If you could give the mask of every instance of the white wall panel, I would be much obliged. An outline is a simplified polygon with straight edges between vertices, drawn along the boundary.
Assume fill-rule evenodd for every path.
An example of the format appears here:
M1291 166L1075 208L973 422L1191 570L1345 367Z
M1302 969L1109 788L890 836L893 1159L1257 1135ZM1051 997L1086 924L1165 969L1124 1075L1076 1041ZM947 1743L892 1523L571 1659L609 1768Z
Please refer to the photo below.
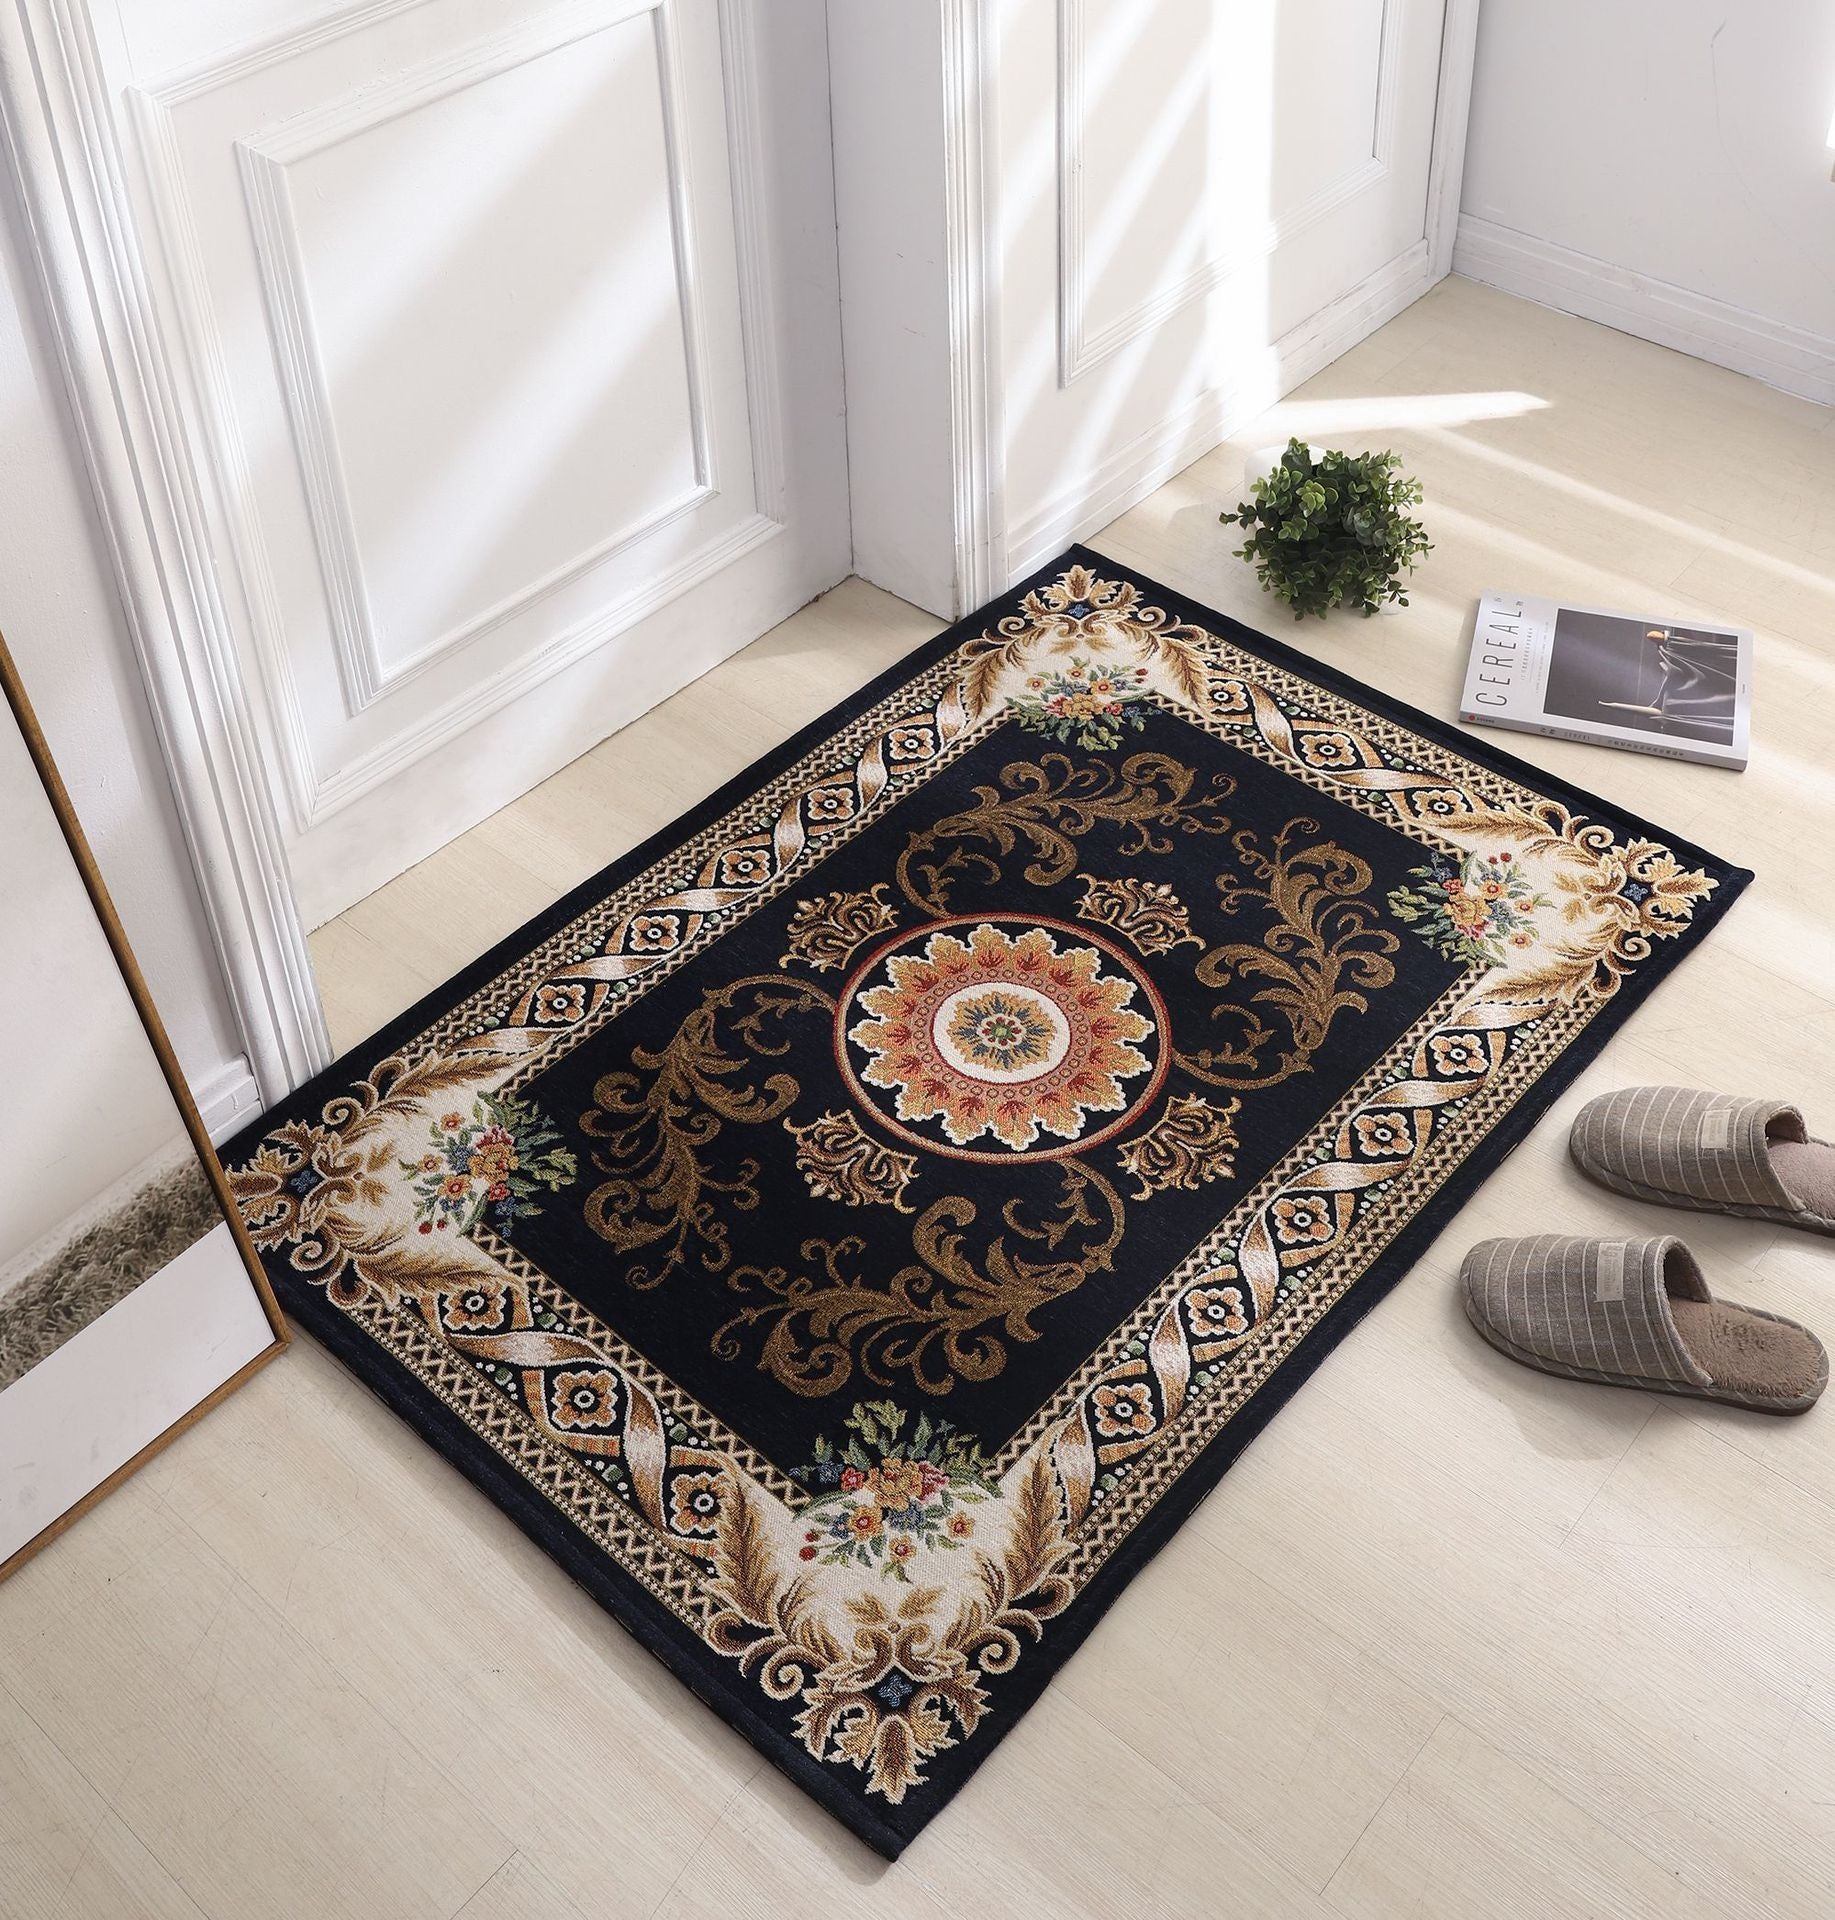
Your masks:
M1835 403L1835 13L1825 0L1771 0L1739 8L1704 0L1487 0L1482 16L1457 271L1747 372L1824 403Z
M1067 0L1060 10L1060 107L1061 303L1065 324L1063 377L1067 382L1195 300L1267 261L1340 207L1381 183L1396 158L1397 61L1405 15L1403 0L1281 0L1220 9L1195 0ZM1278 334L1364 269L1374 266L1420 232L1420 210L1394 196L1356 232L1351 260L1338 248L1324 278L1312 259L1298 259L1268 286L1275 305L1263 316Z

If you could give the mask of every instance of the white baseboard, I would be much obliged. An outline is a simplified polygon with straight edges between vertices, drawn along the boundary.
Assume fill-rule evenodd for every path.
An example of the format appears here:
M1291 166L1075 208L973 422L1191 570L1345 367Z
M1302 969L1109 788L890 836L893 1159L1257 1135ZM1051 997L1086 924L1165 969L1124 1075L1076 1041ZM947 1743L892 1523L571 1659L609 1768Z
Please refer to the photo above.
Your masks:
M214 1071L192 1083L192 1093L206 1131L214 1142L220 1144L261 1111L263 1106L259 1088L246 1056L239 1054Z
M1452 261L1453 272L1540 304L1595 321L1753 377L1782 390L1825 405L1835 404L1835 337L1814 334L1471 215L1460 216Z
M1011 528L1007 543L1006 578L1021 579L1065 547L1107 524L1427 292L1436 279L1428 243L1423 239L1273 344L1255 367L1227 385L1207 391L1085 473Z

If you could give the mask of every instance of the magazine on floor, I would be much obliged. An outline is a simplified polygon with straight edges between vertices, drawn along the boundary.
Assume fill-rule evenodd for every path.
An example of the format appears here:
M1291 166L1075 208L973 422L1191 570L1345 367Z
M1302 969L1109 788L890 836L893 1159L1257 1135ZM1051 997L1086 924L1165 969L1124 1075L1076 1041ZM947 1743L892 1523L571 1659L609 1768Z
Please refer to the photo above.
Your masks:
M1750 630L1579 606L1533 596L1488 591L1480 599L1461 707L1461 720L1739 769L1747 764L1753 637Z

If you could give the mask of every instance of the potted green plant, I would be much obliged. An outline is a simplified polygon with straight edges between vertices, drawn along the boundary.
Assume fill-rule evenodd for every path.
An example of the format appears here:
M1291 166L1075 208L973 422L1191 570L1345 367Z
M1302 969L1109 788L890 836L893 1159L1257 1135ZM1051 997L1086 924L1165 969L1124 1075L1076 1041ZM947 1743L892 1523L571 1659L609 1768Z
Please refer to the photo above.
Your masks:
M1253 479L1250 497L1219 516L1223 524L1241 524L1248 536L1236 555L1253 562L1264 587L1291 606L1296 619L1342 606L1361 608L1365 615L1408 604L1402 578L1431 547L1423 526L1406 511L1424 498L1420 482L1402 473L1400 456L1391 451L1353 455L1311 447L1294 438L1265 473Z

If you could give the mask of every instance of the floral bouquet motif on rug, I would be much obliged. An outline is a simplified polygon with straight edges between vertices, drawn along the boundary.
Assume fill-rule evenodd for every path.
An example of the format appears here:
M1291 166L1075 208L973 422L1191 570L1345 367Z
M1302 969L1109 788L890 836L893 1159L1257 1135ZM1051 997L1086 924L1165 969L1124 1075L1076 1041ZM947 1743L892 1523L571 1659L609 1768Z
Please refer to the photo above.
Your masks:
M907 1411L890 1400L857 1404L842 1424L850 1435L838 1449L825 1438L816 1441L813 1463L792 1476L819 1492L802 1511L806 1525L799 1557L829 1564L876 1565L885 1577L908 1581L908 1567L920 1547L957 1550L973 1536L976 1524L969 1507L996 1495L991 1463L970 1438L955 1431L952 1423L921 1414L906 1437Z
M1139 730L1145 721L1138 704L1148 695L1148 670L1145 666L1100 668L1079 657L1061 672L1032 674L1025 682L1025 692L1011 699L1010 710L1021 725L1065 744L1075 744L1093 751L1106 751L1119 744L1124 726Z
M516 1218L541 1212L534 1197L539 1191L557 1192L576 1177L576 1156L560 1144L560 1134L534 1107L503 1094L483 1094L473 1101L469 1112L449 1109L432 1124L426 1150L417 1161L401 1161L402 1172L412 1177L416 1225L420 1234L450 1231L463 1235L484 1221L503 1239L511 1238Z
M1506 946L1526 950L1534 944L1533 912L1552 903L1528 881L1509 850L1497 853L1437 854L1428 864L1412 869L1410 877L1422 884L1389 892L1388 908L1397 919L1414 924L1419 935L1446 957L1488 967L1502 964L1507 958Z

